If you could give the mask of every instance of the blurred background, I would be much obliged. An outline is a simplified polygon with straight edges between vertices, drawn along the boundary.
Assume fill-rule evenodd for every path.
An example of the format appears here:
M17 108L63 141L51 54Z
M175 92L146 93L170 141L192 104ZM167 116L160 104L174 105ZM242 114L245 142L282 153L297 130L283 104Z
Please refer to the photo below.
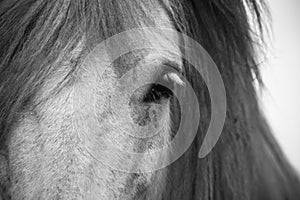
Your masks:
M286 155L300 175L300 0L269 0L269 4L273 20L273 34L266 59L268 59L262 67L262 76L266 86L266 90L263 91L262 100L265 113L270 124L273 129L274 134Z

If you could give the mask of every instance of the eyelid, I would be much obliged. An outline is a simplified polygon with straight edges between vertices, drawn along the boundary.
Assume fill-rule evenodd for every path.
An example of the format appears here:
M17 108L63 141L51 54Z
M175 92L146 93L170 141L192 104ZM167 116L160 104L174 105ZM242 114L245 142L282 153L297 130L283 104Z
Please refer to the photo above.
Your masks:
M171 68L176 71L176 73L180 74L181 75L183 74L183 70L182 68L177 62L168 60L166 62L165 60L162 64L167 67Z
M185 84L181 78L180 77L178 73L172 72L168 72L170 73L166 73L163 77L163 79L167 81L171 81L176 83L181 86L184 86Z
M164 60L162 64L169 69L167 70L165 70L165 75L164 73L163 78L164 80L173 82L181 86L185 86L183 85L185 84L181 77L183 76L184 72L183 73L183 68L180 63L172 60L166 59L168 60Z

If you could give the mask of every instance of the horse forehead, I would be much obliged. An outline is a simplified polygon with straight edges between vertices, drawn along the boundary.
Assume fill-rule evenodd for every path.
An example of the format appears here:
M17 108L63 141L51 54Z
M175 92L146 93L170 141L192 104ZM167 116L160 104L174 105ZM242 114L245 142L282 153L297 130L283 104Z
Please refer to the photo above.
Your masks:
M125 37L121 37L128 43L134 43L141 40L147 45L148 49L141 49L133 50L124 54L113 61L113 66L116 73L119 76L131 69L139 65L157 64L165 60L168 60L181 66L181 54L178 44L181 39L179 34L174 30L176 29L166 10L160 5L157 5L157 7L150 7L147 12L147 16L143 18L140 18L141 26L137 27L141 32L141 34L136 34L139 36L129 34ZM143 29L149 30L149 26L143 22L146 20L144 18L150 19L154 22L154 26L151 25L151 29L156 28L158 31L152 34L143 34ZM114 49L109 48L104 50L109 55L109 51L114 51ZM170 29L175 31L163 31L164 29ZM111 61L111 59L107 59Z
M99 45L102 47L97 53L102 54L101 59L84 59L82 64L78 69L76 76L78 76L79 80L92 78L92 80L99 79L98 75L102 75L101 71L107 67L112 67L116 76L120 77L128 71L138 66L153 64L160 67L162 62L168 60L174 63L178 66L181 66L181 53L179 47L175 44L178 44L180 40L180 36L174 31L172 34L161 31L153 37L146 37L142 38L149 44L149 49L143 49L133 50L125 54L120 56L116 60L111 60L111 58L105 58L110 55L111 48ZM165 9L160 6L150 9L145 18L150 18L155 23L154 28L162 29L175 29L174 25ZM47 93L54 87L56 82L59 82L58 79L63 78L68 72L69 67L61 67L59 71L48 79L45 90L41 93ZM71 58L77 58L84 48L86 41L82 40L67 58L65 66L69 66ZM129 34L126 38L127 42L133 42L139 39L133 37ZM140 18L141 26L135 28L148 28L146 23L142 22L146 19ZM107 38L100 43L102 43L110 38ZM106 62L107 60L112 62L110 63ZM164 51L160 49L168 49ZM92 62L96 60L96 64ZM101 68L100 72L97 68ZM105 56L103 57L103 51ZM93 57L97 54L93 54ZM91 82L93 81L87 80L85 80ZM126 26L125 22L124 26Z

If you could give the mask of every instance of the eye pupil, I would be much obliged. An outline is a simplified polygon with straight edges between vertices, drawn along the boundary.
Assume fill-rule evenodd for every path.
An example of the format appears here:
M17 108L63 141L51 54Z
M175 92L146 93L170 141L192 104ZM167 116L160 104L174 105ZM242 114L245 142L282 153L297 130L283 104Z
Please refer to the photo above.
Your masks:
M148 103L155 102L159 101L163 99L167 99L171 97L173 94L173 92L168 88L162 85L158 84L151 84L150 87L150 89L148 90L143 98L143 102Z

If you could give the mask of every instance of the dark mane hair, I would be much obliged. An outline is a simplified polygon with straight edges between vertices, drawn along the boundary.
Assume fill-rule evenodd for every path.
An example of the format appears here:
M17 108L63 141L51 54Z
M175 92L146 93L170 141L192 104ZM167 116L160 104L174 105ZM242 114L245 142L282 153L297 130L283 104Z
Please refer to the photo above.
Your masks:
M233 200L248 199L298 199L300 195L298 178L294 171L287 161L271 134L270 130L260 110L254 85L255 80L262 84L260 76L256 48L256 44L261 43L265 28L268 24L268 11L265 3L257 0L156 0L166 10L178 31L185 33L199 42L208 52L217 64L225 85L227 96L227 116L222 135L213 151L203 159L198 159L198 154L210 116L210 102L208 93L202 80L199 76L194 76L192 70L187 68L187 76L198 93L201 116L200 128L194 143L180 159L168 167L168 185L162 190L161 199L229 199ZM149 17L146 8L155 6L153 0L122 1L118 0L59 0L55 1L39 0L0 0L0 137L1 141L0 152L7 153L5 141L14 123L24 110L29 110L35 103L34 98L49 77L58 71L65 74L57 88L69 87L75 79L75 73L86 53L102 40L122 31L141 26L141 20L145 26L155 26ZM5 184L5 180L0 180L0 188ZM142 18L134 16L137 11ZM257 26L252 28L251 23Z

